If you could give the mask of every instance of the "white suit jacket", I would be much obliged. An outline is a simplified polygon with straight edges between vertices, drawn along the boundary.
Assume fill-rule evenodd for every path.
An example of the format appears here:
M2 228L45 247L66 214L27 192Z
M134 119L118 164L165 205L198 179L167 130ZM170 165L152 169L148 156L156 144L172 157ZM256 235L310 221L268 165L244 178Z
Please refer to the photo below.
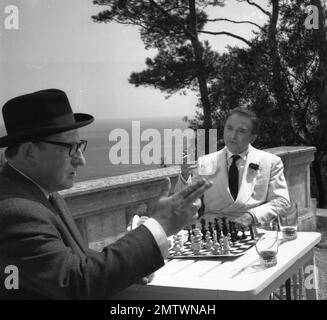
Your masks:
M276 206L282 208L286 208L289 204L289 195L287 185L283 171L283 164L280 157L264 151L256 149L250 145L239 189L238 195L235 201L230 192L228 183L227 149L226 147L217 152L206 155L198 159L198 171L194 175L200 175L213 182L213 186L205 193L204 197L205 213L218 214L232 218L236 218L247 212L253 213L258 223L264 224L277 216ZM177 190L184 187L180 178L175 188ZM256 170L249 167L250 163L257 164L259 168Z

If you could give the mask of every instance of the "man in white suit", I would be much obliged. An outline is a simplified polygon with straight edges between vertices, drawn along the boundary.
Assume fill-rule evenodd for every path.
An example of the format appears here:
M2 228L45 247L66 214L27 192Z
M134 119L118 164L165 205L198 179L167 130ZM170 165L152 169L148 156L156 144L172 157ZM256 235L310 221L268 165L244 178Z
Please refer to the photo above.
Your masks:
M231 218L237 223L246 227L253 224L265 224L277 216L277 208L284 209L289 206L289 194L283 171L283 163L278 156L255 148L251 145L257 137L258 119L253 112L244 108L235 108L229 114L224 127L224 137L225 147L218 151L199 158L196 175L204 176L213 182L213 187L204 194L204 202L205 214L219 214ZM176 186L175 190L183 188L190 174L190 166L183 164L180 178Z

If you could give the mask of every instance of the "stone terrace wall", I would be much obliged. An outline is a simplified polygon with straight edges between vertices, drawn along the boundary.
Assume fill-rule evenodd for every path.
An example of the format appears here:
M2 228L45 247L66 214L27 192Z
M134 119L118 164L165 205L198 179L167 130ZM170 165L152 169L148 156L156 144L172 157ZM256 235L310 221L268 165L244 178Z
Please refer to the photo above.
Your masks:
M127 224L135 214L144 215L149 215L158 197L163 181L166 177L170 177L173 187L176 182L180 171L179 167L169 167L161 169L147 171L125 175L94 180L77 183L72 189L61 192L68 204L83 236L91 248L97 250L121 237L126 231ZM311 231L316 229L316 211L315 202L311 200L310 187L310 164L314 158L315 147L279 147L266 150L281 157L285 168L285 176L288 184L291 200L299 204L299 222L300 230Z

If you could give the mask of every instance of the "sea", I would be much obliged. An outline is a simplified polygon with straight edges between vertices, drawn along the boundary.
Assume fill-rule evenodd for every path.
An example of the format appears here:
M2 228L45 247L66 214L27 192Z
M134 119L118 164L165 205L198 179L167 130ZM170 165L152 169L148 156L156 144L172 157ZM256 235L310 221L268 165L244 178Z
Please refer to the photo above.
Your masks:
M177 147L175 140L165 140L164 130L171 129L179 129L183 130L187 129L187 123L180 118L174 117L165 117L161 118L118 119L98 120L92 124L80 129L80 138L89 141L85 153L86 165L79 169L76 181L84 181L148 170L161 168L165 165L175 165L175 150L181 150L182 146L179 144ZM151 147L152 151L148 154L153 157L153 152L160 156L160 161L154 161L157 163L144 163L142 156L142 149ZM172 150L172 161L166 161L165 152L165 148ZM143 138L147 131L149 134L148 139ZM137 158L133 160L133 152ZM124 163L114 163L119 161ZM116 149L120 149L119 153ZM117 160L113 159L113 155Z

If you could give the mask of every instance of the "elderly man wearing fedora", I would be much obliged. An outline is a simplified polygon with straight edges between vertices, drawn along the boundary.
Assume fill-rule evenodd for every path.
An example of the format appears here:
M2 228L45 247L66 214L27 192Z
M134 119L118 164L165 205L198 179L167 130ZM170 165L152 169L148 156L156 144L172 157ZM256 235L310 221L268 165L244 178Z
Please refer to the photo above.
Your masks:
M67 96L63 91L56 89L48 89L17 97L10 100L4 105L2 111L8 136L0 137L0 148L6 147L5 154L7 161L0 175L0 299L105 299L143 277L153 272L164 264L164 258L168 248L167 237L187 225L192 223L197 214L199 198L211 185L205 178L174 195L168 198L170 183L167 179L151 217L140 226L100 252L91 251L85 244L59 191L73 186L77 168L85 164L83 155L86 145L86 140L80 140L78 128L88 125L94 120L91 115L72 112ZM6 274L2 272L9 265L15 265L19 271L19 289L10 291L4 286Z

